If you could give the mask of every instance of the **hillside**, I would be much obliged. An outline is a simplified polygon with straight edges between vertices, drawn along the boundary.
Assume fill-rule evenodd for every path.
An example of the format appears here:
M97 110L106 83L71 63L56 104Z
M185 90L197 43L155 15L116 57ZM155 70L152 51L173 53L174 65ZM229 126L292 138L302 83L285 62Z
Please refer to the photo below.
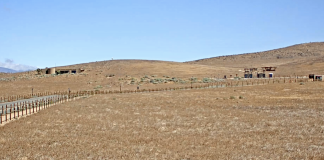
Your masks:
M38 76L36 71L24 72L25 73L0 74L0 89L7 91L0 93L0 96L7 95L14 95L18 90L22 94L30 93L33 87L35 92L43 91L59 91L71 89L72 90L119 90L121 84L123 89L135 89L139 85L143 88L169 87L175 85L190 85L190 78L194 77L201 80L205 77L217 77L229 73L235 73L236 69L228 67L219 67L196 64L191 64L176 62L142 60L141 60L112 60L108 61L93 62L60 67L56 67L56 70L71 68L83 68L85 72L74 74L48 75L43 74Z
M191 82L191 78L195 77L201 82L203 78L207 77L212 78L221 78L225 75L234 77L236 74L240 77L244 77L244 68L254 67L258 68L266 66L278 67L275 76L290 75L307 75L311 73L320 74L324 74L324 42L319 43L306 43L278 49L263 52L226 56L217 57L182 63L176 62L149 60L114 60L94 62L57 67L56 70L71 69L77 69L82 68L85 72L74 74L48 75L44 74L38 75L36 71L32 71L19 73L0 73L0 88L3 91L0 96L15 95L19 90L19 94L25 94L30 93L32 88L37 92L51 91L74 90L113 90L120 89L120 85L124 89L135 89L139 85L143 88L148 88L167 87L183 85L189 86Z
M245 68L257 68L261 67L268 66L278 67L276 73L282 75L294 75L292 74L306 75L312 72L319 74L324 74L323 70L324 64L324 42L316 42L312 43L305 43L277 49L267 51L252 53L248 53L236 55L222 56L191 61L185 63L194 64L198 64L211 66L222 67L228 67L244 69Z

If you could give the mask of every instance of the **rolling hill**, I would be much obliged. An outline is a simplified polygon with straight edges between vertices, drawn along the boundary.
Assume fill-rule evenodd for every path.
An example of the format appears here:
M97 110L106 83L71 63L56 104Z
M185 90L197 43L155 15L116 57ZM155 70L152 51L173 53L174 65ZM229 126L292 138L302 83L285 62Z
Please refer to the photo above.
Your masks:
M56 67L56 70L65 69L69 68L74 69L82 68L85 72L74 74L50 75L37 75L36 71L7 74L3 73L0 74L0 88L5 91L0 96L7 95L14 95L18 89L21 94L30 93L32 87L35 92L40 91L63 91L68 89L75 90L92 90L96 89L103 90L112 90L119 89L122 84L123 89L135 89L138 84L143 88L148 88L167 87L175 85L190 85L190 79L194 77L201 80L206 77L213 78L221 78L225 75L234 77L236 74L240 77L244 77L244 68L257 68L269 66L276 67L275 76L290 75L301 75L306 76L311 73L324 75L324 42L318 42L316 43L306 43L262 52L216 57L186 62L175 62L151 60L114 60L93 62L66 66ZM179 80L175 83L173 78Z
M270 66L274 67L278 67L276 73L280 75L292 75L296 74L302 75L306 75L310 73L324 74L324 42L315 42L311 43L305 43L277 49L267 51L252 53L248 53L236 55L232 55L215 57L186 62L190 64L198 64L211 66L222 67L228 67L241 69L248 68L256 68Z

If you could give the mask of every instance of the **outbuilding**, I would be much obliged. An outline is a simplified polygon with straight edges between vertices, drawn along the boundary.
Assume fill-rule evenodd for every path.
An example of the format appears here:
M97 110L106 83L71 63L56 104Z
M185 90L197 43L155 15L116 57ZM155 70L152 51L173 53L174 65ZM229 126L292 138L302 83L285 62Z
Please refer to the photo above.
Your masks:
M323 81L323 75L315 75L314 77L314 81Z

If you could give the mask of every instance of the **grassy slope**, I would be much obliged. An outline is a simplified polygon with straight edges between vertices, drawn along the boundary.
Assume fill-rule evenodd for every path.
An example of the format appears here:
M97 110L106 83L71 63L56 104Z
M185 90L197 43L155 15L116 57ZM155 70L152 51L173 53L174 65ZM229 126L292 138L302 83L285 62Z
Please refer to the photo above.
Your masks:
M236 55L224 56L210 58L192 61L186 63L193 64L199 64L211 66L222 67L249 68L254 67L272 66L278 67L277 74L284 75L294 75L292 74L306 75L312 72L319 74L324 74L323 70L324 64L324 42L318 42L314 43L308 43L295 45L283 48L276 49L268 51Z
M70 75L68 74L51 77L37 76L35 72L15 74L2 74L0 77L16 77L16 79L7 81L1 81L0 86L3 92L0 93L0 96L4 96L20 94L27 94L31 92L31 88L34 88L34 92L47 91L65 91L69 88L72 90L93 90L98 86L102 86L98 89L111 90L118 90L121 83L123 89L136 89L139 81L146 75L151 79L145 79L145 81L157 78L167 78L162 76L164 76L180 78L188 81L193 76L199 78L216 76L216 73L221 73L223 74L234 69L231 68L224 68L195 64L189 64L177 62L152 61L140 60L114 60L112 61L108 61L96 62L60 67L57 68L58 71L61 68L84 68L86 71L80 74ZM141 84L141 88L154 88L159 87L163 84L155 85L151 83L145 82ZM163 85L164 88L174 84L171 82ZM132 85L129 84L132 79L135 79L136 83ZM115 77L106 77L113 73ZM21 77L22 79L17 79L17 77Z

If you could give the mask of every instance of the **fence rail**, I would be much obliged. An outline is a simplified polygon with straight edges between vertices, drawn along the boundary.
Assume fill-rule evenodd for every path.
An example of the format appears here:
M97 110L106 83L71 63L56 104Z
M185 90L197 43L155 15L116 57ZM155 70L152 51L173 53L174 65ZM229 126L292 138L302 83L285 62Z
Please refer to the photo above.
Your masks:
M182 90L196 89L213 88L234 87L238 87L258 85L272 84L285 83L296 83L307 82L310 80L307 78L275 78L271 79L261 79L237 80L230 80L210 83L200 84L192 84L189 86L162 88L148 89L126 90L97 90L93 91L61 92L52 92L38 93L34 95L14 96L9 96L17 101L12 102L0 103L0 124L6 123L12 120L16 119L20 117L25 116L36 113L49 107L54 105L63 103L69 101L74 100L80 97L102 94L140 93L145 92L167 91ZM20 100L21 97L27 98L26 99ZM47 96L45 98L40 96ZM1 96L0 100L4 98ZM34 99L27 99L32 97Z

